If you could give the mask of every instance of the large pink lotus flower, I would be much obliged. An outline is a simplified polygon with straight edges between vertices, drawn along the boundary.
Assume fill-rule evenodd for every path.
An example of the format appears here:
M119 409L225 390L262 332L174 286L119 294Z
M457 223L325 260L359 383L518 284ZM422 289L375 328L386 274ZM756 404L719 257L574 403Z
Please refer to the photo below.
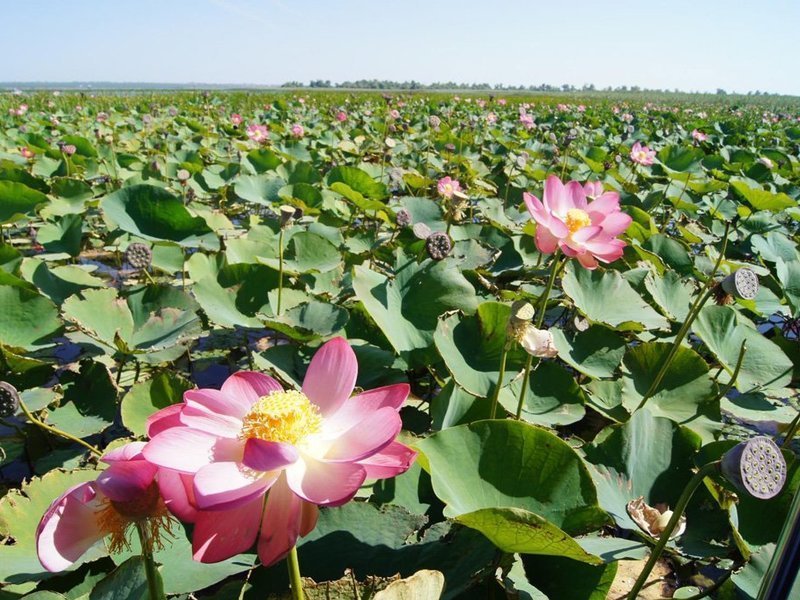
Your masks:
M640 142L637 141L633 146L630 153L630 157L633 162L644 166L648 166L653 164L655 157L655 151L646 146L642 146Z
M66 569L79 559L89 548L102 539L110 537L108 545L110 551L115 552L128 547L128 534L132 525L144 526L151 543L160 546L159 533L163 528L169 529L169 516L155 480L158 469L144 459L142 452L145 442L133 442L106 453L101 459L110 466L94 481L82 483L72 487L53 502L40 521L36 533L37 554L42 565L49 571L54 572Z
M602 184L595 182L582 186L578 181L571 181L564 185L557 176L551 175L545 181L543 201L525 191L523 198L532 218L538 223L535 239L538 251L549 254L559 249L568 257L577 258L581 265L590 270L598 267L598 261L608 263L617 259L622 255L625 242L615 237L625 231L633 219L620 210L618 192L602 192Z
M319 506L337 506L351 500L365 479L390 478L409 469L416 452L394 440L402 426L398 411L409 393L408 384L396 384L363 392L351 398L357 375L357 358L346 340L337 337L323 345L311 360L301 391L285 390L273 378L256 372L237 372L226 380L220 390L202 389L186 391L183 403L157 412L150 425L152 438L144 450L145 458L159 467L172 472L172 479L163 478L162 494L195 523L192 546L195 560L214 563L249 549L258 538L258 554L263 564L270 565L284 557L298 541L315 527Z
M246 132L248 138L257 143L264 143L269 139L268 134L268 129L266 125L252 124L247 127Z

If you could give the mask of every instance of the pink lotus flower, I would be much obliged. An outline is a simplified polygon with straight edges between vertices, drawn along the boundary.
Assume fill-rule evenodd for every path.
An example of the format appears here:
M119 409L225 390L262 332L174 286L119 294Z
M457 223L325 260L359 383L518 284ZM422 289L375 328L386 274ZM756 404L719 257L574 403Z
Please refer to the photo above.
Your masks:
M500 98L496 101L499 105L503 106L507 104L507 100L504 98Z
M239 126L243 121L243 117L238 113L232 113L230 117L230 121L232 125L237 126Z
M108 113L104 112L99 112L96 116L96 121L99 123L104 123L108 120L109 116Z
M497 122L497 117L496 113L492 112L489 112L486 116L486 122L490 124L493 124Z
M304 135L304 129L302 125L298 124L294 124L291 128L291 132L292 136L298 138L302 138Z
M461 186L459 181L447 176L440 179L437 183L437 191L440 196L446 199L451 199L453 196L466 197L461 190Z
M598 260L605 263L613 262L622 255L625 242L615 237L625 231L633 219L620 210L618 192L602 192L602 184L595 182L582 186L578 181L571 181L565 186L558 177L550 175L545 182L543 201L526 192L522 196L529 212L537 224L535 241L540 252L548 254L560 249L566 256L578 259L581 265L591 270L598 266ZM587 203L587 197L593 200Z
M692 138L696 141L699 142L703 142L707 140L708 139L708 135L696 129L694 129L691 133Z
M633 162L641 165L648 166L653 164L655 157L655 151L646 146L642 146L640 142L637 141L633 146L630 153L630 157Z
M388 478L408 470L416 452L394 440L402 425L398 412L409 392L408 384L396 384L363 392L351 398L357 375L356 355L345 340L337 337L323 345L311 360L301 391L285 390L271 377L255 372L237 372L226 380L220 390L201 389L185 392L183 404L171 406L157 413L149 425L152 438L143 451L148 461L173 473L173 479L184 486L171 485L161 493L188 514L187 502L196 513L187 515L195 521L193 540L194 559L206 562L220 561L248 549L258 538L258 555L265 566L282 559L301 537L315 528L319 506L337 506L350 501L366 478Z
M395 120L400 119L400 112L396 109L392 109L390 112L390 117Z
M268 129L266 125L252 124L247 127L246 132L249 139L257 143L264 143L269 139L268 134Z
M527 129L531 129L535 127L533 116L526 113L522 113L519 118L519 122Z
M19 150L21 155L26 159L31 159L35 156L34 152L27 147L20 147Z
M65 144L62 148L63 153L67 155L67 156L71 156L75 154L77 150L76 146L72 144Z
M62 571L72 565L95 543L110 536L109 550L115 552L128 547L128 534L132 524L144 525L153 543L158 547L160 543L159 534L162 528L169 530L169 516L155 480L158 468L146 461L142 455L143 442L133 442L106 453L101 459L110 466L94 481L82 483L72 487L53 502L40 521L36 533L37 554L42 565L50 572Z
M336 113L336 120L340 122L345 122L347 119L347 114L345 111L341 110Z

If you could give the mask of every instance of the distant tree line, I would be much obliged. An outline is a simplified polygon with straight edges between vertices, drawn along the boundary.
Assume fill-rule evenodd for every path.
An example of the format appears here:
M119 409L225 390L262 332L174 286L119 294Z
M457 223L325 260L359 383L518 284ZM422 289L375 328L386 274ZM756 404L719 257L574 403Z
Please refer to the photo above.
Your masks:
M653 93L686 93L678 89L643 88L639 86L609 86L602 88L598 88L593 84L585 84L581 87L570 84L555 85L549 84L527 85L515 85L479 83L437 82L426 84L414 80L401 82L388 80L366 79L334 83L329 80L316 79L306 83L298 81L291 81L281 84L283 88L344 89L393 90L459 90L525 92L573 92L636 93L640 92ZM781 94L774 94L757 90L745 93L751 96L778 96ZM728 95L727 91L719 87L716 91L716 95Z

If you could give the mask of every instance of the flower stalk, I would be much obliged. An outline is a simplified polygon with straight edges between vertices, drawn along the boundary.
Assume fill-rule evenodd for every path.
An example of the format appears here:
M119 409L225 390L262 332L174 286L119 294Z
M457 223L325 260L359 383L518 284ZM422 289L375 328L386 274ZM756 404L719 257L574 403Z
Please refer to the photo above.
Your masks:
M292 598L294 600L305 600L300 569L296 546L293 546L290 551L287 557L287 565L289 574Z
M154 559L152 549L153 544L145 524L141 522L136 522L136 528L142 549L142 556L144 563L148 589L148 595L150 600L165 600L166 597L163 590L163 583Z
M663 551L672 533L679 522L682 515L695 491L702 483L707 476L719 471L721 461L714 461L700 468L693 476L684 489L675 507L671 518L662 533L648 560L627 597L628 600L636 600L648 577Z

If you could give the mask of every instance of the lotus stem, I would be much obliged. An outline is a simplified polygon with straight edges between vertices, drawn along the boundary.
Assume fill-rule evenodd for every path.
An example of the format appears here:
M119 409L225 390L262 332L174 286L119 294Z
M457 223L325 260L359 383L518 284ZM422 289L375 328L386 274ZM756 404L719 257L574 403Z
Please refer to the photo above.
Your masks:
M101 456L102 452L90 444L81 439L66 432L44 423L35 417L33 415L29 410L21 398L19 400L19 406L29 421L42 429L56 435L81 445L97 456Z
M139 536L142 552L148 589L148 595L150 600L165 600L165 595L163 591L163 585L152 552L152 541L150 538L145 525L140 522L136 522L136 528Z
M707 476L719 471L721 461L714 461L703 466L692 477L684 489L676 504L671 518L662 533L648 560L627 597L630 600L635 600L640 592L653 568L660 557L672 533L679 522L682 515L695 491Z
M296 546L293 546L287 557L287 565L289 574L292 598L294 600L305 600L300 569Z
M281 306L283 282L283 270L284 252L283 248L284 230L282 226L279 232L279 272L278 293L276 315L280 315L281 311Z
M642 408L647 401L653 396L661 383L672 361L675 357L682 342L688 333L694 321L707 300L713 293L714 278L724 257L727 244L730 221L725 224L725 231L723 235L723 245L716 262L704 285L703 289L697 299L691 307L683 324L679 330L674 342L666 358L649 388L639 404L636 410Z
M508 351L511 342L507 340L503 347L497 381L493 392L491 404L490 418L493 419L496 417L497 408L500 391L505 375Z
M549 278L542 296L535 326L538 330L543 326L545 316L547 303L556 278L566 264L557 250L554 259ZM526 397L528 384L533 364L533 355L528 355L524 369L521 388L518 400L518 404L515 418L519 421Z

